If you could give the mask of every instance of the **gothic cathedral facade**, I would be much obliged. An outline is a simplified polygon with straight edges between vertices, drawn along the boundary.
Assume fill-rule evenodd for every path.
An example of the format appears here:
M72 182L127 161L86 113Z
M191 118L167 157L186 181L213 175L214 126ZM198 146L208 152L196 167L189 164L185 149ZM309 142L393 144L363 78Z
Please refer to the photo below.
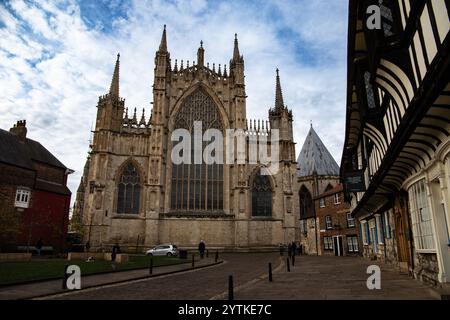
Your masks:
M180 246L195 246L202 239L211 247L231 248L270 247L297 240L298 231L299 209L297 170L292 124L293 119L292 112L284 105L278 72L276 78L275 107L268 109L269 121L248 120L246 113L246 95L243 57L239 52L237 36L234 41L234 50L228 69L209 65L204 62L204 47L200 45L197 55L197 62L183 67L183 62L172 64L167 46L166 31L164 27L160 45L155 57L153 96L153 105L150 120L146 121L144 114L129 116L124 100L119 96L119 55L117 60L109 93L99 98L97 115L91 148L78 191L74 209L74 217L78 217L84 226L84 236L93 249L116 243L126 246L147 247L162 243L174 243ZM184 129L192 132L195 121L202 121L202 130L214 128L224 133L228 128L245 132L247 150L251 136L265 136L269 140L273 130L277 129L279 133L279 170L273 175L261 175L262 164L249 162L247 157L245 163L207 164L174 164L170 157L174 143L171 138L174 129Z

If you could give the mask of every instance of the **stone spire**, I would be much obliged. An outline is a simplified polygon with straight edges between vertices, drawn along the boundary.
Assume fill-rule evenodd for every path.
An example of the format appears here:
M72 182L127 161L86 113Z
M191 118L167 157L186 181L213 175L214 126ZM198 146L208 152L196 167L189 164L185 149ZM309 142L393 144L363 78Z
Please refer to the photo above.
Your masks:
M159 47L159 51L162 52L167 52L167 46L166 29L166 25L164 25L164 29L162 35L161 42Z
M284 108L284 103L283 99L281 86L280 81L279 73L279 69L277 67L276 72L276 88L275 105L275 109L280 109Z
M240 56L238 44L237 33L235 33L234 46L233 58L233 62L239 62L240 60Z
M111 82L109 94L117 97L119 96L119 79L120 57L120 53L118 53L112 80Z
M200 46L197 53L197 64L199 67L203 67L204 65L204 51L205 51L203 47L203 41L201 41L200 44Z

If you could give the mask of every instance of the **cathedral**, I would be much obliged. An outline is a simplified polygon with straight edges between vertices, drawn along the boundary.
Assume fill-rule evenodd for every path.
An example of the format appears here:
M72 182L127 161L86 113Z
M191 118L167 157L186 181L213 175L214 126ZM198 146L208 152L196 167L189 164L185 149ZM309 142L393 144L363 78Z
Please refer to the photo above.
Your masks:
M203 43L198 49L197 61L183 65L183 61L172 63L167 43L166 27L154 60L153 106L149 121L137 111L129 112L119 92L119 54L116 62L109 93L99 97L93 138L74 206L74 219L78 219L83 226L84 242L89 241L91 248L99 250L117 242L123 247L145 248L162 243L171 243L186 247L196 246L203 239L209 247L226 248L253 248L272 247L298 240L298 227L300 216L299 192L300 188L292 128L293 114L284 104L278 69L276 75L275 105L268 109L268 121L248 119L246 113L245 62L239 50L237 35L234 40L234 48L228 71L226 65L205 64ZM193 133L194 123L201 121L203 131L213 128L223 133L230 129L244 131L244 150L250 150L255 137L269 140L269 153L278 152L278 170L272 174L262 174L267 163L251 162L247 154L242 162L216 163L174 164L171 157L174 144L171 137L174 130L183 129ZM237 138L224 143L238 144ZM277 132L276 146L271 138Z

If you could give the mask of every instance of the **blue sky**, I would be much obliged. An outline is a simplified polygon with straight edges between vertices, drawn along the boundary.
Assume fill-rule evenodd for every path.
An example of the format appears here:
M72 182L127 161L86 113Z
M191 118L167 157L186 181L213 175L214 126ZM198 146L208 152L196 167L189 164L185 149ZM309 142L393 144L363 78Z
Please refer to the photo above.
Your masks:
M247 117L254 119L267 119L268 108L274 105L275 68L279 67L285 103L293 110L295 139L299 153L312 119L316 131L339 164L344 137L346 72L347 0L226 1L186 0L123 1L89 0L81 1L67 0L41 1L0 0L0 128L8 130L17 120L27 119L28 136L41 142L67 166L77 171L69 177L69 187L75 193L87 154L91 126L95 119L98 96L107 93L117 52L121 52L121 96L125 98L127 108L145 108L148 118L151 109L154 53L158 48L163 25L167 24L168 46L172 60L195 60L200 40L204 41L206 63L228 64L232 55L234 34L238 34L240 50L245 60L247 103Z

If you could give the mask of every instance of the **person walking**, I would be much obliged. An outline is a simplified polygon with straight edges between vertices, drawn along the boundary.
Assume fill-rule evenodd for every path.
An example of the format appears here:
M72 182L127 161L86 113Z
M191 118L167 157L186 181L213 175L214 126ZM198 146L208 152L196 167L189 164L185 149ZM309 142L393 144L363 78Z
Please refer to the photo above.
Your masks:
M293 256L297 255L297 246L295 242L292 242L292 254Z
M114 246L113 244L111 256L111 261L115 262L117 253L118 253L118 249L119 247L117 243Z
M201 240L198 246L198 249L200 254L200 258L202 259L204 258L204 254L206 249L206 246L203 240Z
M38 256L42 255L41 254L41 251L43 246L43 242L41 238L40 237L36 244L36 247Z
M288 245L288 257L291 257L292 255L292 245L290 242Z

